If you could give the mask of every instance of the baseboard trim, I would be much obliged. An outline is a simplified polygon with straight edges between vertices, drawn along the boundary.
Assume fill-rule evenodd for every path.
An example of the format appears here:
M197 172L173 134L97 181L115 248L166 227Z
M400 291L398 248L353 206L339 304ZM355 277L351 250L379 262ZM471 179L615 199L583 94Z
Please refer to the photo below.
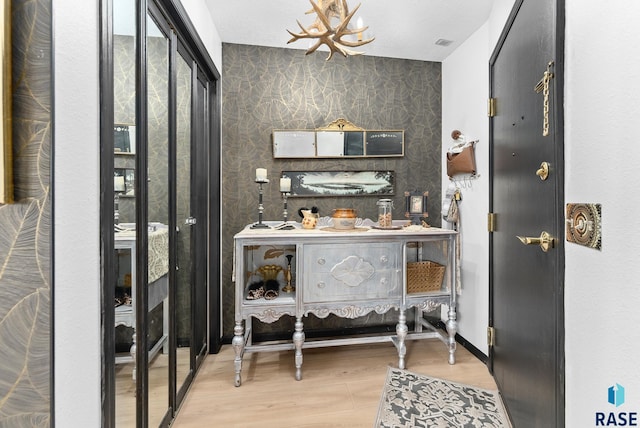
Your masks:
M460 344L472 354L486 365L487 365L488 361L488 356L483 353L483 352L468 341L463 337L458 334L457 333L455 337L457 342Z
M481 361L487 366L488 360L488 356L486 355L480 350L462 336L456 332L455 339L457 343L458 343L466 349L473 355ZM428 323L429 322L435 327L446 331L446 324L441 320L427 319Z

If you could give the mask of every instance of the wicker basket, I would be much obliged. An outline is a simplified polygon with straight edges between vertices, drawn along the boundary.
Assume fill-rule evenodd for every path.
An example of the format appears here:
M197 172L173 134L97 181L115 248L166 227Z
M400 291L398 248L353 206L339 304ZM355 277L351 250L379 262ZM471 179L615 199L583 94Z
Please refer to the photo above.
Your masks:
M446 266L430 261L422 261L418 262L411 262L407 263L407 293L410 294L437 291L441 290L442 283Z

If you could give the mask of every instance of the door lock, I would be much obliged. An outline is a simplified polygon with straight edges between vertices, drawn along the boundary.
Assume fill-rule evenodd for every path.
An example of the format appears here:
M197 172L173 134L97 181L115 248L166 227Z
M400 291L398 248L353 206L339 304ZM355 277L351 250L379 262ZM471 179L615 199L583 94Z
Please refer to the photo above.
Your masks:
M555 239L547 231L543 231L539 237L528 237L516 236L523 244L528 245L539 245L543 252L548 252L550 248L554 248L555 244Z

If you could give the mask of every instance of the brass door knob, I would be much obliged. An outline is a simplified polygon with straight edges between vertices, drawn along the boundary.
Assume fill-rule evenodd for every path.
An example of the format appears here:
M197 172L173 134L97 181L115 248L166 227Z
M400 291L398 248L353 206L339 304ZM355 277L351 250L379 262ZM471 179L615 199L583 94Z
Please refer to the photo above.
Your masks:
M554 248L555 244L555 239L547 231L543 231L539 237L528 237L516 236L523 244L528 245L539 245L543 252L548 252L550 248Z

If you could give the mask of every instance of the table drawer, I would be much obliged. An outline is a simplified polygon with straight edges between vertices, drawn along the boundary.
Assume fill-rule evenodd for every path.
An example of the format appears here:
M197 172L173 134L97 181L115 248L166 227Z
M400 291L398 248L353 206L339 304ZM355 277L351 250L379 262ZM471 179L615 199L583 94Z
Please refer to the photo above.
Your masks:
M401 296L400 266L401 246L396 243L367 243L358 245L342 245L338 246L329 244L307 245L304 250L304 261L303 298L305 302L331 302L351 300L378 299Z
M367 279L355 285L351 285L335 278L329 273L318 273L310 275L304 284L303 298L305 303L333 302L342 301L395 298L401 297L401 287L398 286L400 272L396 271L386 270L376 272Z

